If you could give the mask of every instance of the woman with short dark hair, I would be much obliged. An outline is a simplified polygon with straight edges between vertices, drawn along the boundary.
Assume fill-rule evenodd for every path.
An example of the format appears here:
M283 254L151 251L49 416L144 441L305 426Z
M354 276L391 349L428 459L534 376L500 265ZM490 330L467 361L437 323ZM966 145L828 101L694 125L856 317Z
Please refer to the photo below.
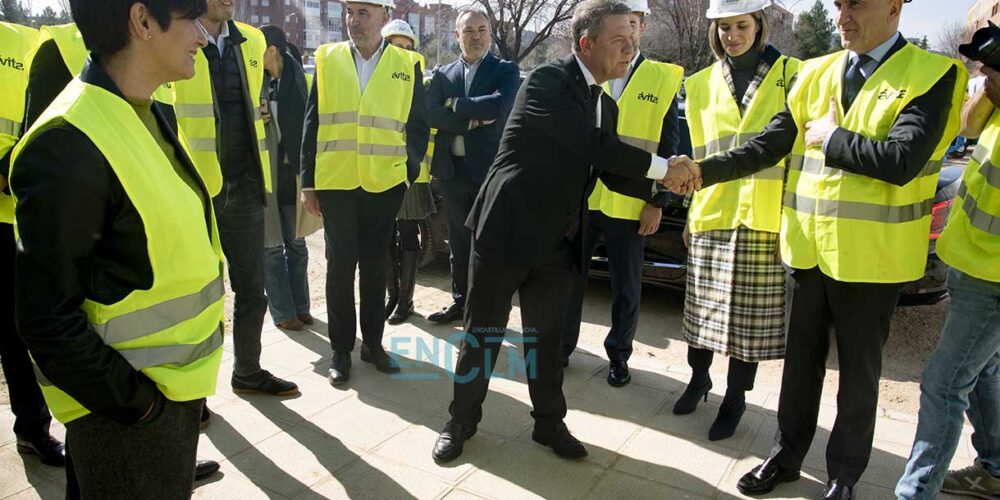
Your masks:
M183 499L191 496L200 417L205 397L214 393L222 351L223 262L209 194L152 94L164 84L194 77L194 56L207 42L195 19L206 10L205 0L72 0L72 14L91 56L79 77L71 81L31 127L13 153L10 180L19 239L15 285L17 328L34 360L44 396L55 417L67 427L68 475L82 498L117 499Z

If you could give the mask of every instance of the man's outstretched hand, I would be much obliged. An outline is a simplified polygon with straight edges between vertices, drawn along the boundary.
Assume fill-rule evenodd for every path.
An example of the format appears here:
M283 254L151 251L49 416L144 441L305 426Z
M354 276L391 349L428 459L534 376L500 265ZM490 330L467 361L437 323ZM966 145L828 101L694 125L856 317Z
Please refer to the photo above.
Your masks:
M686 156L677 156L670 159L668 164L669 168L664 178L658 181L662 186L679 195L687 195L702 188L702 180L700 166L693 160Z

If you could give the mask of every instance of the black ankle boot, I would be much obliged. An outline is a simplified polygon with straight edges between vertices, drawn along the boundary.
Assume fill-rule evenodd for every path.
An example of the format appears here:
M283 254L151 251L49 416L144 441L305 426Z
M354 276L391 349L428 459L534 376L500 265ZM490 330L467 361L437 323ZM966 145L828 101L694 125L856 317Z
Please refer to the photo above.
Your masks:
M398 301L395 309L389 317L387 322L392 325L398 324L407 320L410 315L414 312L414 307L412 299L415 287L415 278L420 251L412 250L402 250L402 254L400 270L399 293Z
M718 414L709 431L709 437L710 441L716 441L728 438L734 435L740 421L746 410L745 395L745 391L733 390L728 390L719 410Z
M676 415L683 415L693 413L701 400L707 401L707 396L713 386L711 379L707 374L695 374L685 390L675 404L672 412Z

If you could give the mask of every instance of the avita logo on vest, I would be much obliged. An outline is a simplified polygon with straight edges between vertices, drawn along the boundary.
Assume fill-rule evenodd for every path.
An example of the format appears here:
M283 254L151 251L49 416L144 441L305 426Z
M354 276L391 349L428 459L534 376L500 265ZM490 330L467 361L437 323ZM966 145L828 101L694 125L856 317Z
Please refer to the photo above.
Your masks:
M658 98L655 94L651 93L639 93L636 98L641 101L646 101L654 104L658 104Z
M21 62L16 60L12 57L4 57L0 54L0 66L5 66L14 70L19 71L24 71L24 64Z
M898 91L892 91L888 89L885 89L880 92L878 96L878 100L882 101L883 100L900 99L904 99L907 93L906 89L902 89Z
M392 79L401 80L407 82L411 81L411 76L408 74L404 72L393 72L391 76Z

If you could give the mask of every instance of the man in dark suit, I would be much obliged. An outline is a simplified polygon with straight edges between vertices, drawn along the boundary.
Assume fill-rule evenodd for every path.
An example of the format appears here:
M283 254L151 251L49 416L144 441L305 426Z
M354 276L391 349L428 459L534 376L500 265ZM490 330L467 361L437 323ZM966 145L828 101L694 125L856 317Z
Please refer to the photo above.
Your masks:
M691 174L686 168L671 169L667 177L666 160L621 142L616 132L617 108L611 98L602 95L601 82L624 76L634 53L628 7L613 0L587 0L576 7L573 19L574 55L536 69L519 91L495 161L474 204L467 223L474 235L469 289L465 318L466 335L461 345L455 374L454 397L450 407L451 418L435 444L432 458L442 463L460 456L464 441L475 434L488 388L489 379L504 338L514 293L520 294L524 351L535 424L532 438L566 458L586 457L587 450L571 435L563 422L567 406L562 391L562 337L570 293L583 260L582 244L586 223L586 201L599 176L610 189L649 200L654 192L653 178L670 184L689 181Z
M449 232L453 303L443 310L430 315L428 320L439 323L448 323L462 318L468 285L468 268L472 236L465 223L477 194L496 155L502 133L519 85L519 71L517 65L490 54L491 30L487 16L481 10L463 9L456 18L456 37L463 53L460 58L437 71L428 87L427 102L427 119L430 126L438 130L435 141L435 153L431 166L431 175L440 180Z

